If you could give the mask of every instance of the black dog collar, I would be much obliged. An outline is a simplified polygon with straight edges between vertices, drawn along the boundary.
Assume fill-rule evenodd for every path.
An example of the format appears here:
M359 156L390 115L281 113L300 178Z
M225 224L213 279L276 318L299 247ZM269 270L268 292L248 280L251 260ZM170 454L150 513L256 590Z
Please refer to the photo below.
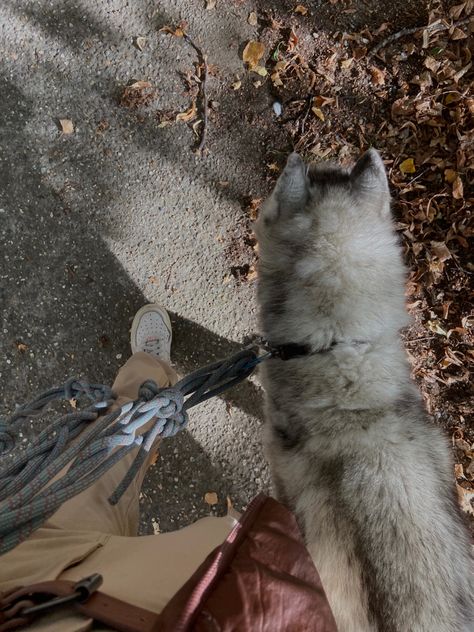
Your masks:
M310 355L315 355L321 353L325 353L337 345L337 342L333 342L329 347L315 351L313 351L310 345L304 345L296 343L290 343L278 345L273 345L265 340L262 346L270 353L272 358L276 358L285 361Z

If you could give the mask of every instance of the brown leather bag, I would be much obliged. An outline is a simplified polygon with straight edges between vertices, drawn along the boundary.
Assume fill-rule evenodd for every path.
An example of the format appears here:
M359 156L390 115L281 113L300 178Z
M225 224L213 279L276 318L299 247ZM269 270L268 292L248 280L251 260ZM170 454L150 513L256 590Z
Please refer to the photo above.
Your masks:
M276 500L260 495L251 504L224 543L212 552L193 575L171 600L159 615L113 598L96 591L85 603L73 605L82 613L121 632L231 632L250 632L256 630L263 632L337 632L337 628L317 572L306 549L294 516ZM3 618L0 611L0 632L24 626L30 619L22 616L21 608L15 608L14 603L27 599L34 603L37 594L65 595L74 593L74 583L59 580L22 588L4 599L4 613L14 612L13 618Z

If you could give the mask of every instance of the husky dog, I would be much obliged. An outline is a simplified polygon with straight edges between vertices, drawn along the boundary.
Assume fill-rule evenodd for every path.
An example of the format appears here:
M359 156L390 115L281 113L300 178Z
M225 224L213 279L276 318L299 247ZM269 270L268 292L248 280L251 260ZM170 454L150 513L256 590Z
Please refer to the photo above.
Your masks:
M458 510L453 489L453 471L448 442L427 416L419 394L411 380L409 367L398 331L408 323L404 302L405 269L391 219L389 189L383 163L377 151L370 149L351 170L328 165L307 167L296 153L291 155L270 199L265 203L256 227L260 250L258 294L262 333L269 342L287 355L286 361L275 356L263 364L262 375L267 401L265 445L278 497L295 512L330 602L340 632L472 632L474 628L474 591L472 555L468 534Z

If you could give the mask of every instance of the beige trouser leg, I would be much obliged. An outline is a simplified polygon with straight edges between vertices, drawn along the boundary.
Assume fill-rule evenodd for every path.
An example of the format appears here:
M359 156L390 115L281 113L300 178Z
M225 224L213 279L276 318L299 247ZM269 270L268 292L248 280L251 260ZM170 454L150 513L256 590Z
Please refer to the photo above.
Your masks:
M139 523L139 492L150 461L145 463L118 503L114 507L108 502L108 498L121 481L135 458L137 451L132 451L107 472L88 489L66 502L51 518L47 523L49 527L65 529L83 529L124 536L137 535ZM178 377L176 372L164 362L144 352L137 352L120 369L113 385L117 398L114 408L138 397L138 390L142 383L148 379L153 379L161 388L176 384Z
M137 605L159 612L211 551L224 540L236 522L231 516L220 518L207 517L179 531L151 536L135 537L139 522L139 492L148 464L144 465L138 475L117 505L111 506L107 500L132 463L135 453L130 453L91 487L65 503L42 528L38 529L31 537L0 559L0 592L22 585L53 579L65 579L78 580L94 572L102 573L104 580L101 590L111 595ZM177 375L168 365L144 353L136 353L121 368L114 384L118 406L137 397L139 387L146 379L154 379L161 387L176 383ZM37 632L81 632L91 629L92 622L81 615L70 611L47 615L28 628Z

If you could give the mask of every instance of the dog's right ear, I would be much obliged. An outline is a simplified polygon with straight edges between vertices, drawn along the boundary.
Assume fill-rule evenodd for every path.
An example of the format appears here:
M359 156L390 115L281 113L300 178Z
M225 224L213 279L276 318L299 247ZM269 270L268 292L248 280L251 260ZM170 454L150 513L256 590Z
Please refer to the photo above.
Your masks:
M270 222L279 218L289 217L303 210L308 200L309 192L309 184L307 176L307 167L299 155L293 152L288 158L287 163L276 184L274 191L263 207L263 221Z
M362 191L389 192L389 187L385 167L379 152L376 149L372 148L365 152L353 168L350 176L354 187Z

